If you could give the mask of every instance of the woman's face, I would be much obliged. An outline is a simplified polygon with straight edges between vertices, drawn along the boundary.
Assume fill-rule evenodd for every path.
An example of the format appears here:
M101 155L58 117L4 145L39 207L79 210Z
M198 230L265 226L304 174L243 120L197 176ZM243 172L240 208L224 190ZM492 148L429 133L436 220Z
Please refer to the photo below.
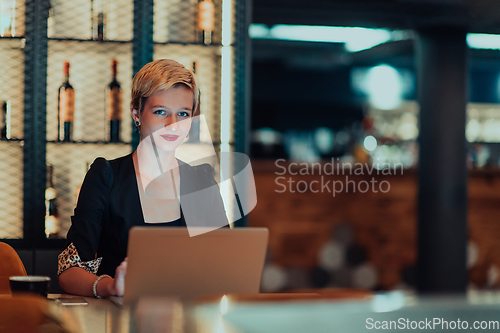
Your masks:
M142 113L134 113L134 120L139 120L140 124L141 139L151 135L153 136L156 146L163 151L173 151L182 143L188 134L191 126L191 121L194 96L192 91L188 87L182 86L159 91L151 95L147 100L144 109Z

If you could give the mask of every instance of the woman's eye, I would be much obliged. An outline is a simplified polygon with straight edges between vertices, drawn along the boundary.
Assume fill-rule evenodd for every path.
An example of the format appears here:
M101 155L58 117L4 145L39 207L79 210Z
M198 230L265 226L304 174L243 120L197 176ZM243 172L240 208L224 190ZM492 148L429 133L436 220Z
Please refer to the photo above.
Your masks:
M163 110L157 110L153 112L156 114L163 115L165 114L165 111Z
M190 115L186 112L181 112L180 111L179 116L183 117L187 117Z

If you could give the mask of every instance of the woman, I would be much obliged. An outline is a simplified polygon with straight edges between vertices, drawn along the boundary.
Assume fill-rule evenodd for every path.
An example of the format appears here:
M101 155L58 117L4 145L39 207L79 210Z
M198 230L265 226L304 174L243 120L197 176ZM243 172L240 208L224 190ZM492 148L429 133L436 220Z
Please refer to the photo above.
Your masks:
M192 117L199 113L199 91L193 73L177 62L166 58L146 64L134 77L132 85L131 113L141 139L138 149L132 154L110 161L100 158L95 159L83 182L68 235L67 247L59 256L58 274L60 287L68 293L86 296L104 297L112 295L123 295L129 229L134 225L169 226L186 226L183 209L187 212L188 205L180 205L182 195L193 191L189 184L205 189L212 189L205 199L195 205L209 210L216 206L219 213L217 217L226 219L220 195L213 196L216 184L213 175L213 168L207 164L193 167L175 158L175 150L189 134Z

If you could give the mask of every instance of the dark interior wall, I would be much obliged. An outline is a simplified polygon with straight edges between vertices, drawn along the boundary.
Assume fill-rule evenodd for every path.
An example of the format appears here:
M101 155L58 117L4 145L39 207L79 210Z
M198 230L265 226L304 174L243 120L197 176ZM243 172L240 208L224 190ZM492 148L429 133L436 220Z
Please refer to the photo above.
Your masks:
M469 86L470 102L483 103L500 103L499 91L500 68L498 68L500 61L496 61L496 64L491 64L488 67L487 64L475 63L471 64L470 69L470 79Z
M317 69L295 67L288 65L283 60L266 61L254 60L252 70L252 123L251 128L255 130L263 127L269 127L282 132L292 129L299 130L310 130L322 126L339 129L363 118L362 107L367 97L353 91L351 84L351 71L355 68L367 68L382 64L387 64L411 74L415 80L413 89L405 95L405 99L415 100L417 95L415 71L411 61L406 56L403 61L392 61L402 58L397 55L389 55L371 63L365 59L363 62L321 70ZM476 51L472 53L469 65L469 101L475 103L500 103L500 51L489 53L489 59L482 59ZM255 47L260 47L257 42Z
M311 70L296 68L291 68L278 62L253 62L252 97L252 130L264 127L269 127L279 131L284 131L289 129L308 130L323 126L338 129L354 121L362 119L362 108L350 86L350 67L341 67L331 70Z
M61 251L59 250L16 250L23 263L25 267L26 271L28 275L36 275L49 276L51 279L49 293L62 293L58 283L57 274L57 257Z

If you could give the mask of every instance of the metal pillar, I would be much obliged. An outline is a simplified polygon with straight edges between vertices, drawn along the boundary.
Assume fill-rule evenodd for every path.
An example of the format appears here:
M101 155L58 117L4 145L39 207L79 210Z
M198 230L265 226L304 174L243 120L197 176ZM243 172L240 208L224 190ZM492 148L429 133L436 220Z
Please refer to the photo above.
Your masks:
M154 49L153 38L153 14L154 0L134 0L133 37L133 44L132 48L133 56L133 76L145 65L153 60L153 53ZM139 142L140 137L138 133L132 132L132 151L135 151ZM135 126L132 119L132 130Z
M23 193L24 238L30 245L34 247L45 239L45 225L44 221L45 213L46 163L46 107L47 85L47 53L48 43L46 35L49 4L48 0L26 0L26 30L25 34L26 40L25 47L24 78L24 156Z
M250 93L251 57L251 40L248 33L249 26L251 22L251 0L237 0L235 3L234 60L234 69L235 73L234 77L235 107L234 119L235 133L234 139L235 145L235 151L249 155L250 115Z
M466 144L465 133L467 93L467 61L466 30L459 27L440 27L419 30L417 59L420 112L418 203L418 243L417 288L420 293L465 293L467 285L466 256L467 232L467 189Z
M249 26L251 22L252 8L252 0L236 0L235 3L234 23L235 21L234 32L234 122L234 151L244 153L250 155L249 147L250 139L250 112L251 108L250 101L250 93L251 57L251 40L248 33ZM234 223L236 227L248 226L248 217L244 216Z

